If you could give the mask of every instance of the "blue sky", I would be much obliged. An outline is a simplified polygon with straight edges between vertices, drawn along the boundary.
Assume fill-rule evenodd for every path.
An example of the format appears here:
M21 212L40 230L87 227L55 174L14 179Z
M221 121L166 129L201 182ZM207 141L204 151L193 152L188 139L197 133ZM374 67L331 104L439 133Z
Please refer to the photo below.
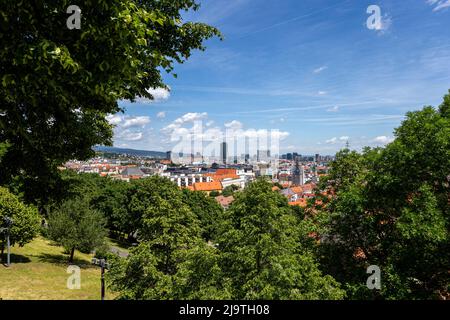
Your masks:
M280 129L280 150L284 152L334 154L348 140L352 148L383 145L392 140L394 127L399 126L406 112L419 109L426 105L438 105L450 87L450 0L387 0L383 1L347 0L201 0L202 7L198 13L186 13L185 19L205 22L219 28L225 36L224 41L208 40L206 52L195 52L188 62L176 66L177 80L169 75L164 77L171 89L170 93L160 89L154 90L156 101L140 101L136 103L119 102L126 110L125 114L110 116L111 123L116 124L114 146L163 151L171 150L170 135L173 131L192 127L194 120L202 120L204 128L220 131L233 125L244 130ZM371 5L378 5L381 9L382 20L375 30L367 28L366 22L370 15L366 9Z

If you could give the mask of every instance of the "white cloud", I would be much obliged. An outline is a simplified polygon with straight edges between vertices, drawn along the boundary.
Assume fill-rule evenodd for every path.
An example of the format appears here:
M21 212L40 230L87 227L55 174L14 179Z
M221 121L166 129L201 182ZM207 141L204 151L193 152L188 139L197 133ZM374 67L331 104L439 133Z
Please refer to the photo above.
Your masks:
M208 115L205 111L204 113L188 113L179 118L174 121L174 124L180 125L184 125L183 124L196 121L206 119Z
M433 6L435 6L434 7L433 11L437 11L450 7L450 0L427 0L427 3Z
M319 91L318 94L321 95L325 95L328 93L325 91Z
M162 111L163 112L159 112L157 115L157 118L162 119L166 117L166 113Z
M125 141L139 141L143 139L143 132L134 132L129 130L125 130L120 132L115 135L116 138Z
M110 124L114 125L114 137L118 143L121 143L129 141L139 141L144 138L144 134L145 128L151 121L150 117L146 116L129 116L118 114L113 115L108 115L107 118Z
M145 104L149 104L161 102L169 99L170 97L170 88L166 89L167 88L150 88L146 90L150 95L152 95L153 99L150 99L142 97L136 97L136 102L138 103ZM124 100L127 101L129 100Z
M242 123L236 120L234 120L228 123L225 123L225 127L231 129L235 130L242 129L243 125Z
M313 69L313 73L318 74L327 69L328 69L328 66L322 66L318 68L314 70Z
M139 116L135 117L125 117L123 124L120 125L124 128L139 127L143 127L151 122L149 117L147 116Z
M385 145L386 144L388 144L394 141L395 139L391 137L385 136L378 136L372 140L373 143Z
M117 127L123 128L125 129L133 127L143 127L151 122L150 118L147 116L126 116L118 114L114 114L116 115L109 115L105 118L109 121L109 123Z
M327 108L327 112L338 112L339 110L339 106L334 106L328 109Z
M162 132L167 134L176 133L178 128L179 130L183 125L187 123L194 122L202 120L207 119L208 115L205 111L204 113L189 113L185 114L181 117L178 118L170 124L160 130Z
M326 144L331 144L333 145L339 143L347 142L350 138L349 136L342 136L340 137L334 137L330 139L325 141Z
M149 102L156 102L163 101L169 99L170 95L170 87L169 89L163 88L149 88L151 89L147 89L147 92L151 94L153 96L153 100L144 99L147 100Z
M122 116L118 114L114 115L108 115L106 118L110 124L115 125L119 125L123 120L123 116Z
M328 140L326 140L327 145L328 144L336 144L338 140L337 137L334 137Z
M225 137L228 139L237 139L248 138L255 142L255 139L269 144L269 140L271 145L266 147L277 150L280 141L284 140L289 136L289 132L268 129L244 129L244 125L240 121L234 120L223 124L223 127L216 126L211 128L213 121L208 120L208 113L188 113L177 119L167 126L161 129L161 133L167 137L173 142L181 140L186 141L196 141L200 144L211 142L221 142ZM203 122L208 124L204 126Z

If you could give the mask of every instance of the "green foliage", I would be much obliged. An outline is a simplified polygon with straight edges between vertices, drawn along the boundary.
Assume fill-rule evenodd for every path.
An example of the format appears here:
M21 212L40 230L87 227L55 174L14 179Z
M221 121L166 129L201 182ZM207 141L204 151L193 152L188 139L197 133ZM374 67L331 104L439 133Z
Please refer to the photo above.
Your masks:
M312 254L303 249L298 240L301 234L298 228L299 222L284 197L273 191L270 183L261 180L252 184L241 194L222 219L216 220L217 244L205 242L200 236L199 222L187 205L179 201L183 196L185 202L192 203L200 199L200 205L193 210L211 206L208 197L195 193L180 190L166 179L152 178L140 181L138 192L142 192L137 203L141 203L141 197L145 205L141 207L143 226L139 236L142 240L138 247L132 250L129 258L125 260L115 258L112 263L113 267L108 274L108 279L112 288L120 292L120 297L124 299L339 299L345 295L334 279L320 272ZM162 190L155 191L156 183Z
M338 299L344 296L343 291L339 289L339 284L332 278L321 273L312 255L302 248L299 238L299 222L283 196L276 192L272 192L272 186L268 181L260 180L251 184L241 193L226 212L227 220L223 227L223 232L219 239L218 247L221 253L221 263L225 277L231 279L232 294L234 299Z
M129 207L130 213L134 216L140 217L137 231L140 244L130 252L130 257L124 261L119 259L112 262L113 267L108 276L112 288L120 292L120 297L124 299L169 299L180 298L179 294L188 295L179 288L175 289L180 268L180 264L193 265L187 262L190 256L188 252L202 243L200 223L196 215L185 202L185 194L173 183L168 179L157 176L133 182ZM187 277L186 266L183 270L183 278Z
M179 270L174 281L174 297L178 299L199 300L206 300L210 299L219 300L229 300L233 298L231 290L231 279L224 277L221 266L220 251L213 247L200 242L198 245L185 253L184 261L178 265Z
M131 236L136 232L139 220L128 211L128 204L132 187L129 183L123 181L108 179L110 178L103 178L102 186L98 194L92 198L91 203L92 207L102 212L106 219L108 229L114 231L118 231Z
M223 189L222 194L225 197L233 196L235 191L239 190L239 187L235 185L230 185Z
M196 216L183 201L182 192L176 185L166 178L156 177L141 180L135 183L135 188L130 205L130 209L139 211L142 215L142 225L138 231L140 240L147 243L157 258L161 268L165 273L172 274L176 273L177 255L179 250L183 250L193 246L200 237L200 231L199 222Z
M35 207L26 205L21 202L18 197L9 192L6 188L0 186L0 228L3 224L3 220L6 216L13 220L13 224L10 230L10 239L11 245L19 244L19 246L23 246L27 243L31 242L32 239L37 236L39 230L40 220L39 215ZM2 233L2 247L5 246L3 242L4 238Z
M349 296L354 298L413 299L431 299L448 294L450 279L448 272L450 257L450 204L449 200L450 188L450 117L447 113L450 95L446 95L444 102L438 110L427 106L423 110L408 113L406 119L395 132L396 140L383 149L366 150L361 154L347 150L341 152L332 166L326 187L334 191L336 195L324 210L329 218L323 222L322 241L318 253L322 258L321 267L347 286ZM369 265L377 265L382 269L382 291L369 291L364 285L367 278L365 271Z
M2 1L0 19L0 119L0 143L8 142L10 146L1 158L0 181L11 184L16 176L20 177L20 187L30 202L46 203L49 190L57 190L58 175L55 168L70 159L84 159L94 156L92 146L100 144L107 145L112 143L112 128L105 116L121 111L117 101L124 99L134 100L138 97L153 98L147 89L165 86L161 71L172 72L175 63L182 63L189 58L193 50L204 49L203 43L205 39L220 35L218 30L202 23L183 22L182 11L196 10L199 6L192 0L112 0L108 1L100 0L85 1L80 5L82 12L81 30L69 30L65 24L69 15L65 12L71 0L45 1Z
M97 248L101 248L104 243L106 235L105 220L102 214L98 211L91 208L86 198L74 198L63 202L59 207L50 212L48 222L49 228L48 230L49 238L65 248L70 254L69 262L72 262L74 250L78 250L84 253L88 253Z
M213 198L209 196L203 192L199 192L191 191L187 189L183 189L183 200L190 208L196 215L198 220L199 220L202 231L202 236L206 241L210 240L214 240L217 235L217 226L220 225L220 220L223 219L223 210L219 203Z
M209 195L210 197L215 198L215 197L220 196L220 192L215 190L214 190L210 192Z

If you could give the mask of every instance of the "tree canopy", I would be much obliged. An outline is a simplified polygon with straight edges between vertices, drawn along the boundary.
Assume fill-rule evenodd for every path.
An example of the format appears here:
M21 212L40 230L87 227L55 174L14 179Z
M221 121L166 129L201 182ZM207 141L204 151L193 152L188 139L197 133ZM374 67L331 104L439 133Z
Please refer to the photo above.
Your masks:
M2 226L4 218L7 217L11 218L13 222L9 232L11 245L17 244L22 246L31 241L38 233L40 224L40 218L36 208L35 207L26 205L20 201L18 197L10 192L5 187L0 187L0 227ZM4 244L3 242L2 242L2 249ZM3 241L3 233L2 235L2 241Z
M328 178L322 187L333 191L334 195L321 215L327 222L323 225L322 236L324 240L319 247L323 261L322 268L328 271L347 286L350 297L360 298L409 299L424 299L444 297L448 295L450 283L447 264L450 260L450 112L450 93L439 108L426 107L419 111L409 112L400 127L395 130L395 141L384 148L367 149L361 154L345 149L338 154ZM378 265L382 272L382 291L371 291L365 287L366 269L369 265Z
M303 249L298 240L300 235L297 218L284 197L273 191L270 182L260 181L252 184L241 194L222 219L216 220L217 235L213 242L202 239L198 219L186 205L182 204L179 190L173 183L167 182L166 191L153 194L152 187L144 191L143 226L140 245L131 251L130 257L125 260L115 258L108 276L112 288L120 292L120 297L126 299L336 299L344 297L344 293L334 279L320 271L312 253ZM143 180L140 190L153 183L149 180ZM169 197L173 205L166 202Z
M28 201L46 200L49 189L56 188L57 174L56 167L70 159L85 159L95 155L91 147L98 144L111 145L112 128L106 119L107 115L121 111L117 101L125 99L133 101L139 97L154 99L148 89L164 87L161 71L173 72L174 63L184 63L195 49L204 50L203 41L219 34L218 30L203 23L183 21L182 11L197 10L198 6L194 0L99 0L83 1L81 8L81 29L70 30L65 24L70 15L65 12L72 3L68 0L48 1L13 1L1 0L0 29L0 41L2 45L0 52L0 143L8 142L6 151L1 158L0 181L11 183L17 175Z
M50 212L48 222L48 232L50 239L63 246L66 251L70 253L69 262L73 262L74 252L78 250L85 253L89 253L95 249L101 247L104 243L106 235L105 220L102 214L98 211L91 208L86 198L76 198L64 201L61 205Z

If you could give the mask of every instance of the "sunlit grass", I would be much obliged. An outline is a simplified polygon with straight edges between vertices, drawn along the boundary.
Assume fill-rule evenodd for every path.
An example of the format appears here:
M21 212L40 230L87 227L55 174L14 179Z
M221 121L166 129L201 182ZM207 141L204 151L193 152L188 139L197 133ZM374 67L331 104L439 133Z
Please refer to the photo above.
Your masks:
M21 248L17 247L13 247L11 251L11 259L12 265L8 268L0 264L0 299L35 300L89 300L100 299L100 268L91 265L92 255L75 252L74 263L81 268L81 289L75 290L67 289L67 280L71 274L67 273L68 261L68 255L63 253L63 248L55 245L49 241L42 238L36 238L34 241ZM107 289L105 298L110 299L113 297Z

